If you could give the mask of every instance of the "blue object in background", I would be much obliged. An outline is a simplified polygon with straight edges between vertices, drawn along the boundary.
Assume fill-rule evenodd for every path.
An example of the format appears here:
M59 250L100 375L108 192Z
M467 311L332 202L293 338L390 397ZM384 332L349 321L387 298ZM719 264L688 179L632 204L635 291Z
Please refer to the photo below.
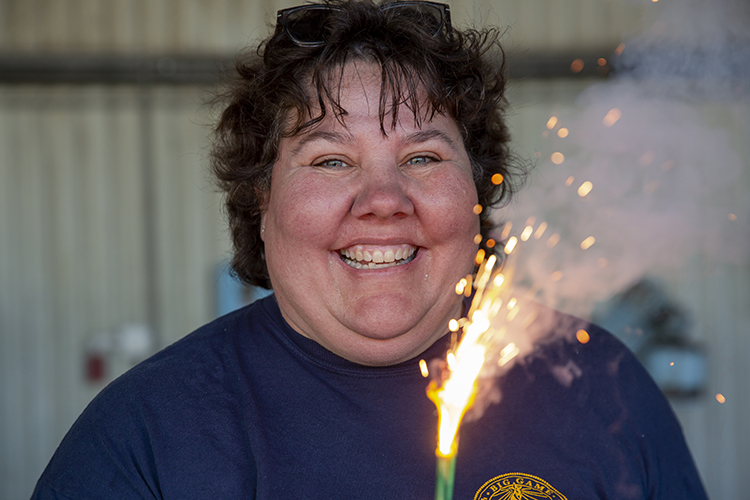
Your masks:
M270 295L272 291L257 287L247 286L243 284L231 274L231 265L227 262L223 262L217 266L215 284L215 307L216 317L221 316L247 305L257 300Z

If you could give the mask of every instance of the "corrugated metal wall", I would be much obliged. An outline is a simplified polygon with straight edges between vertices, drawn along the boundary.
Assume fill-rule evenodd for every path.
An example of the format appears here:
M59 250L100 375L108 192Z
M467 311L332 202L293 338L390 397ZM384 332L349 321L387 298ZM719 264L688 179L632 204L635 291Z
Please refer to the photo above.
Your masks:
M220 213L221 199L213 190L205 168L210 116L203 103L208 89L194 86L82 85L0 85L0 499L25 499L61 437L101 386L84 381L84 353L96 335L135 321L150 324L161 348L212 318L215 268L226 256L228 245ZM250 40L263 37L276 9L296 3L229 0L1 0L0 5L0 54L230 54ZM675 405L712 498L740 498L750 487L746 473L750 438L745 422L750 406L747 388L748 314L750 270L745 266L723 268L707 277L689 269L670 284L709 329L698 334L710 342L711 390L720 386L729 401L721 407L709 395ZM516 0L504 2L452 2L452 14L458 24L471 20L513 26L507 38L510 48L541 52L610 51L630 34L647 25L661 7L651 2L604 0ZM530 153L538 149L540 132L552 112L572 103L588 81L527 81L516 85L512 97L516 107L513 122L519 150ZM107 381L129 366L121 359L106 376ZM734 123L742 135L748 123ZM719 122L731 115L720 110Z
M131 322L151 324L160 346L167 345L213 317L213 271L227 248L219 213L220 199L208 181L203 147L206 143L205 113L201 113L201 92L190 88L44 87L0 88L0 350L0 432L1 466L0 498L23 498L63 434L101 385L84 382L84 352L95 336ZM109 366L108 381L128 366L122 363Z

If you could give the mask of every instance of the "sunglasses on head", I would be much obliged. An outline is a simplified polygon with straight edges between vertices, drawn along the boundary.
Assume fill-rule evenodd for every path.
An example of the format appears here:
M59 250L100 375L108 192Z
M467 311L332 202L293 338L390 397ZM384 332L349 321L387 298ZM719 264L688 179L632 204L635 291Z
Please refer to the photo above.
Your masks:
M325 45L327 30L331 14L341 10L336 5L314 4L309 4L280 10L277 13L277 28L283 28L292 41L300 46L315 47ZM450 10L447 4L424 1L398 1L381 5L380 10L396 16L401 16L412 21L417 25L429 31L432 36L439 36L445 29L449 34L451 30Z

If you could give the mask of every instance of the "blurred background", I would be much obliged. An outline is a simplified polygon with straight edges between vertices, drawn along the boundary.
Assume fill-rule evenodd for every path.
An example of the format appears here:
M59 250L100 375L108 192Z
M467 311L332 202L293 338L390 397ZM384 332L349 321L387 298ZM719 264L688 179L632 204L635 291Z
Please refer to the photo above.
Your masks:
M218 315L254 298L258 291L242 289L227 276L229 249L220 200L206 170L212 112L207 101L238 50L267 36L277 10L296 3L253 0L0 0L0 499L28 498L41 471L75 418L104 385L136 363ZM515 235L528 247L518 265L518 281L539 285L538 300L604 324L635 351L671 400L711 499L746 499L750 488L750 388L750 208L750 51L748 2L727 0L463 0L450 2L454 25L502 25L511 79L510 119L519 156L536 167L524 194L513 205L494 214L507 236Z

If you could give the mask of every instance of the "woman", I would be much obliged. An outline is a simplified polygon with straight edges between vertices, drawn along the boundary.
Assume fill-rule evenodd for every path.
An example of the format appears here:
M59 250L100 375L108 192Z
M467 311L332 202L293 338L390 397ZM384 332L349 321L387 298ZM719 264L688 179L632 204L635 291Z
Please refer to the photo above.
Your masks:
M472 270L479 235L488 236L487 209L507 198L517 177L510 167L507 129L502 117L504 76L488 52L496 45L496 32L456 31L451 27L448 6L424 2L391 3L345 2L280 10L275 33L254 57L238 65L239 78L226 92L213 155L215 172L227 194L227 206L235 249L234 269L243 282L273 288L272 296L207 325L130 371L102 392L71 429L38 484L34 498L431 498L433 485L436 418L417 365L419 359L442 358L446 349L447 322L464 312L453 285ZM548 347L545 356L511 371L499 382L505 394L503 404L491 406L483 418L464 426L457 470L456 498L487 498L514 493L516 498L703 498L702 490L679 429L664 399L633 358L607 334L591 327L592 341L586 350L562 340ZM567 387L559 385L549 367L572 362L582 375ZM497 185L489 180L497 173L505 180Z

